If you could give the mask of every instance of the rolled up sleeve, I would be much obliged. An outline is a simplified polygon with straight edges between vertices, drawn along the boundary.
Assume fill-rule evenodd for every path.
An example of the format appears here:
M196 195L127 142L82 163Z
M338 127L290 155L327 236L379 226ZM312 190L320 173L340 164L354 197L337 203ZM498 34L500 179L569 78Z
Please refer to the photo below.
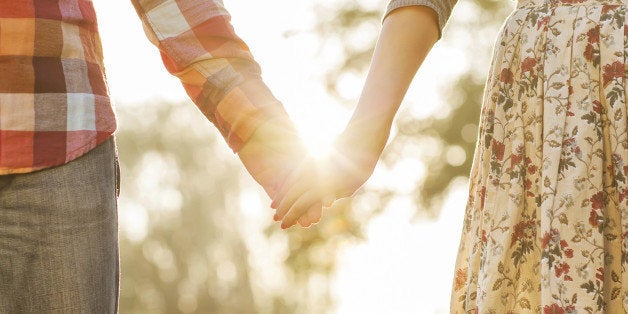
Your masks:
M438 16L439 30L439 38L442 33L442 31L446 24L457 1L458 0L391 0L388 5L384 17L384 19L393 11L402 7L411 6L425 6L430 8L436 12Z
M281 103L275 98L262 80L260 66L254 59L247 45L236 34L230 22L230 16L220 0L131 0L141 20L148 38L159 50L166 69L180 80L187 93L200 110L219 130L235 153L242 147L260 124L272 118L288 117Z

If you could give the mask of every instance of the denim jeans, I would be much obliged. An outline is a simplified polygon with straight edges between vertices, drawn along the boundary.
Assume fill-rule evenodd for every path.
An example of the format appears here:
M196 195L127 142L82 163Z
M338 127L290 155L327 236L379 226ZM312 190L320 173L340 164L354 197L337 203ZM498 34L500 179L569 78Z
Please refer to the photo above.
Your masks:
M119 268L117 202L119 184L118 166L114 139L110 138L87 154L64 165L32 173L0 176L0 313L117 313L119 287Z

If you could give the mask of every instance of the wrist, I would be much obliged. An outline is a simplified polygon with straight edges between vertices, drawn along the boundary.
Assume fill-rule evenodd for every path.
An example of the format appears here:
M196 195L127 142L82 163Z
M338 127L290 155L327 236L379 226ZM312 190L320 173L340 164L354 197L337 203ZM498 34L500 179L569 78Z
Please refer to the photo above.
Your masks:
M270 123L278 124L282 121L281 125L286 126L286 129L295 129L289 122L289 118L283 106L272 94L266 85L260 79L246 81L234 88L221 100L216 108L216 115L217 125L223 134L228 144L236 153L245 145L261 126Z

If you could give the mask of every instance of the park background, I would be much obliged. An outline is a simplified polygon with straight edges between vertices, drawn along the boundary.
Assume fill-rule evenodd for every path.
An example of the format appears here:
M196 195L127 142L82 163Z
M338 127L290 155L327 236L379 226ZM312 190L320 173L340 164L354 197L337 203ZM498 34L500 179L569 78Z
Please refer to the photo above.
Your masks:
M120 313L448 313L449 296L467 192L467 178L475 145L482 91L489 65L493 42L503 21L515 5L512 1L460 0L442 36L418 73L400 109L389 144L371 179L352 199L339 202L325 212L322 222L308 229L281 230L273 220L268 198L249 176L216 131L187 98L178 81L164 70L157 50L147 41L130 1L94 0L100 24L109 86L119 120L118 140L122 172L122 188L119 211L122 270ZM264 80L283 103L311 147L324 147L343 129L358 99L387 0L224 0L236 31L247 43L262 68Z

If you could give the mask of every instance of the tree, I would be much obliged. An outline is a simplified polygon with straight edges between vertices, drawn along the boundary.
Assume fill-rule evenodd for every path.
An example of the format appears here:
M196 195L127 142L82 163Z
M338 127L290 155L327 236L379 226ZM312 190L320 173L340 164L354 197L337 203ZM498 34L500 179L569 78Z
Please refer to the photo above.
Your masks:
M443 116L416 117L408 113L407 105L402 105L395 124L396 129L383 155L383 165L390 168L407 158L417 158L428 170L425 176L416 177L416 187L413 193L419 216L435 217L438 213L451 183L458 177L468 177L474 152L481 101L494 38L506 16L512 8L512 4L501 1L479 0L474 2L460 1L455 8L454 12L435 50L451 49L461 51L466 55L469 65L468 69L450 81L441 92L445 101L438 104L439 112L449 112ZM372 2L346 0L319 6L318 10L320 19L316 31L329 42L339 43L345 58L328 72L327 79L329 92L337 97L341 103L354 103L355 99L344 99L338 91L342 76L349 74L364 77L369 64L377 36L376 32L381 22L383 9L387 2L383 0ZM383 205L397 193L393 190L365 189L364 194L377 195ZM420 150L436 150L422 157L418 156L410 157L402 152L410 145L418 146ZM351 39L358 37L371 39L367 44L359 43ZM426 138L432 143L429 148L424 145ZM456 158L456 154L464 157ZM405 103L411 102L406 98ZM370 32L367 36L363 32Z
M190 103L175 104L157 103L122 106L118 111L120 129L117 134L122 174L120 205L122 277L120 307L122 313L267 313L325 312L332 302L327 282L333 271L339 242L358 234L357 226L344 216L345 211L339 210L326 224L305 230L295 229L286 233L272 223L272 212L267 204L256 205L254 200L268 201L218 134ZM250 213L262 215L263 221L260 226L251 223ZM255 260L261 257L270 261L261 265ZM257 252L261 246L269 247L269 251ZM243 199L254 199L249 204Z

